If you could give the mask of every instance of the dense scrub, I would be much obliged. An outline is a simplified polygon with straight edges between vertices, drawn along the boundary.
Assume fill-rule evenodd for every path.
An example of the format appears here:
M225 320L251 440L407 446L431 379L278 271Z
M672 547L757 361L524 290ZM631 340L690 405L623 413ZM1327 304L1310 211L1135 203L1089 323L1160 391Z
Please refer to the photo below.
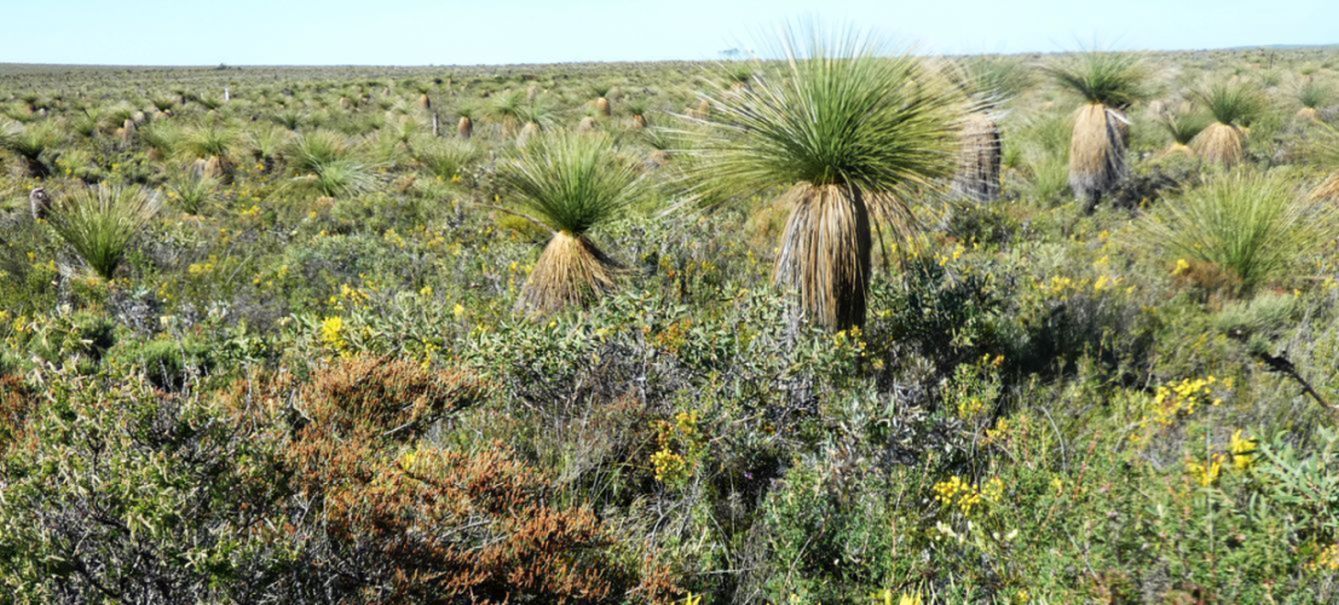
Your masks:
M909 202L917 237L876 230L864 323L838 331L794 319L792 295L772 280L789 207L781 189L686 204L703 169L687 150L702 123L774 67L727 74L686 64L388 70L0 70L0 592L13 602L794 603L903 602L1305 603L1339 600L1339 284L1325 195L1336 166L1333 52L1248 52L1148 55L1147 101L1129 107L1128 174L1087 213L1068 188L1073 101L1039 75L1056 57L1016 57L1016 95L1000 118L998 201L923 198ZM553 131L598 130L639 190L597 221L526 216L507 163ZM544 247L559 233L592 227L613 287L539 315L518 304ZM1241 131L1243 155L1232 169L1204 163L1167 116L1200 110L1194 93L1226 81L1250 83L1262 95ZM62 230L74 199L133 237L97 263ZM50 198L40 213L29 192L40 186Z

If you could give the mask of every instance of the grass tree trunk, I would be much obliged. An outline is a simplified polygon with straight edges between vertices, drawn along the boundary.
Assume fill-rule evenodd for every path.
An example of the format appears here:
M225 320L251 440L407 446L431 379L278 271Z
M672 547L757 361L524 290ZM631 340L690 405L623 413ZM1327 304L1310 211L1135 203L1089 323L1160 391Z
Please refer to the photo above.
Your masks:
M840 185L817 186L803 183L792 192L796 205L787 221L776 271L776 283L799 293L799 317L829 328L840 330L863 325L866 313L866 291L871 269L871 233L868 209L859 191Z
M1125 115L1118 110L1099 103L1089 103L1077 111L1070 149L1069 182L1074 193L1081 201L1084 212L1091 212L1103 196L1113 191L1126 174L1125 153L1128 141L1129 123Z
M520 131L517 137L517 145L523 146L528 143L531 139L539 135L541 131L541 128L539 124L535 122L527 122Z
M987 114L975 114L965 121L959 159L959 167L953 184L954 192L965 198L981 202L987 202L997 200L1000 194L1000 174L1002 158L1001 147L1001 135L997 124Z
M1230 167L1241 162L1245 155L1245 136L1242 130L1235 125L1216 122L1203 130L1192 142L1191 146L1202 160L1225 167Z
M517 301L517 310L533 316L545 316L569 306L582 307L614 288L617 264L583 236L576 235L560 230L554 234L540 256Z
M1320 201L1339 202L1339 171L1330 176L1312 191L1310 198L1315 201Z

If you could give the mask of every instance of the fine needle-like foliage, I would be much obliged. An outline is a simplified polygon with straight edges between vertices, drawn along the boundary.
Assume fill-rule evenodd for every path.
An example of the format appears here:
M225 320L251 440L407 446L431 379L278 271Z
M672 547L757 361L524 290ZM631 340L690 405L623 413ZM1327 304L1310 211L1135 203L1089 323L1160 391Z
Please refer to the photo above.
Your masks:
M1295 181L1277 172L1267 173L1238 169L1219 176L1206 184L1160 206L1144 222L1144 231L1151 245L1203 272L1227 275L1226 283L1219 283L1237 294L1246 294L1281 279L1309 253L1336 236L1336 213L1332 205L1308 199L1300 193Z
M963 62L960 76L963 86L989 106L999 106L1014 98L1032 86L1033 73L1026 64L1018 60L1006 57L977 57Z
M999 198L1002 157L1002 139L999 121L1005 113L1004 108L1009 101L1029 85L1030 74L1022 63L1011 59L983 57L964 61L955 77L960 87L980 106L966 121L963 130L958 168L953 184L953 191L959 196L981 202L992 201Z
M59 131L47 121L27 126L8 120L2 120L0 124L0 149L5 149L19 157L24 163L28 176L43 178L50 175L49 156L54 148L60 143L61 137Z
M1320 122L1318 133L1309 154L1313 157L1312 161L1329 171L1329 176L1310 193L1311 200L1325 200L1332 203L1339 202L1339 129Z
M1060 86L1086 101L1075 114L1069 161L1069 178L1071 189L1081 201L1084 212L1091 212L1103 195L1114 189L1127 174L1125 153L1128 142L1130 121L1125 112L1145 95L1142 85L1144 74L1142 64L1137 56L1117 53L1089 52L1077 56L1062 64L1048 67L1047 71Z
M1145 96L1144 84L1145 74L1142 63L1137 55L1109 52L1086 52L1065 63L1047 67L1047 71L1061 87L1079 96L1088 102L1122 110L1127 109Z
M883 48L874 38L853 34L831 38L814 31L786 31L781 40L782 68L748 86L703 98L713 109L700 136L694 138L689 173L699 181L702 195L728 197L782 189L793 207L783 240L776 271L777 282L799 292L801 316L828 328L843 329L863 324L870 267L871 220L882 220L904 234L911 225L910 203L928 189L937 189L953 171L966 100L944 75L912 55L881 56Z
M552 236L526 282L517 303L517 308L533 315L547 315L568 306L583 306L613 288L617 264L588 239L588 233L619 218L643 194L643 182L635 167L618 156L610 139L600 134L557 133L540 135L521 148L517 156L499 165L497 179L514 201L514 212L549 229Z
M1174 110L1167 110L1157 116L1157 122L1171 139L1171 143L1165 154L1179 154L1190 155L1194 153L1189 146L1194 139L1198 135L1210 125L1211 119L1207 114L1182 108Z
M1302 106L1296 115L1299 119L1316 122L1320 120L1320 109L1328 103L1333 95L1333 91L1329 86L1317 81L1313 77L1309 77L1297 87L1297 99Z
M1264 99L1249 83L1228 81L1215 83L1203 89L1193 93L1193 97L1202 104L1218 123L1229 125L1240 125L1247 124L1264 110Z
M111 186L105 185L78 189L57 200L48 219L53 230L92 268L103 277L110 279L121 262L130 243L137 233L157 212L161 205L159 197L138 186Z

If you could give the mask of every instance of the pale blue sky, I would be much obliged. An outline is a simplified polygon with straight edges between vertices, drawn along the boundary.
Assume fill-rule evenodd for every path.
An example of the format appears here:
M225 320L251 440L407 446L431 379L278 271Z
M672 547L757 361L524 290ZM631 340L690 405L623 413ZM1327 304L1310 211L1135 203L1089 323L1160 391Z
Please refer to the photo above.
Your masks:
M548 0L382 0L366 2L347 0L0 0L0 62L135 64L390 64L407 65L717 58L720 50L746 44L760 33L788 20L817 17L826 23L856 24L927 52L967 53L1071 50L1082 46L1112 49L1194 49L1266 44L1318 44L1339 42L1339 0L812 0L574 0L563 2Z

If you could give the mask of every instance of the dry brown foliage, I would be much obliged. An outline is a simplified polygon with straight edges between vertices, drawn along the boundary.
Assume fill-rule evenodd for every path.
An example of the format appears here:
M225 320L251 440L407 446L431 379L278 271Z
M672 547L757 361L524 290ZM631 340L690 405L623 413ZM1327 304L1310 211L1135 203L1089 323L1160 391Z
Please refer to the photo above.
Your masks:
M471 374L455 370L431 371L411 363L368 358L342 360L320 372L300 393L300 406L308 419L286 452L300 496L316 504L324 530L321 565L364 598L377 602L449 603L505 603L532 598L547 602L600 602L609 598L615 586L613 566L606 564L603 548L609 543L596 516L586 509L557 506L549 481L498 445L482 453L453 452L418 438L435 422L482 399L486 386Z

